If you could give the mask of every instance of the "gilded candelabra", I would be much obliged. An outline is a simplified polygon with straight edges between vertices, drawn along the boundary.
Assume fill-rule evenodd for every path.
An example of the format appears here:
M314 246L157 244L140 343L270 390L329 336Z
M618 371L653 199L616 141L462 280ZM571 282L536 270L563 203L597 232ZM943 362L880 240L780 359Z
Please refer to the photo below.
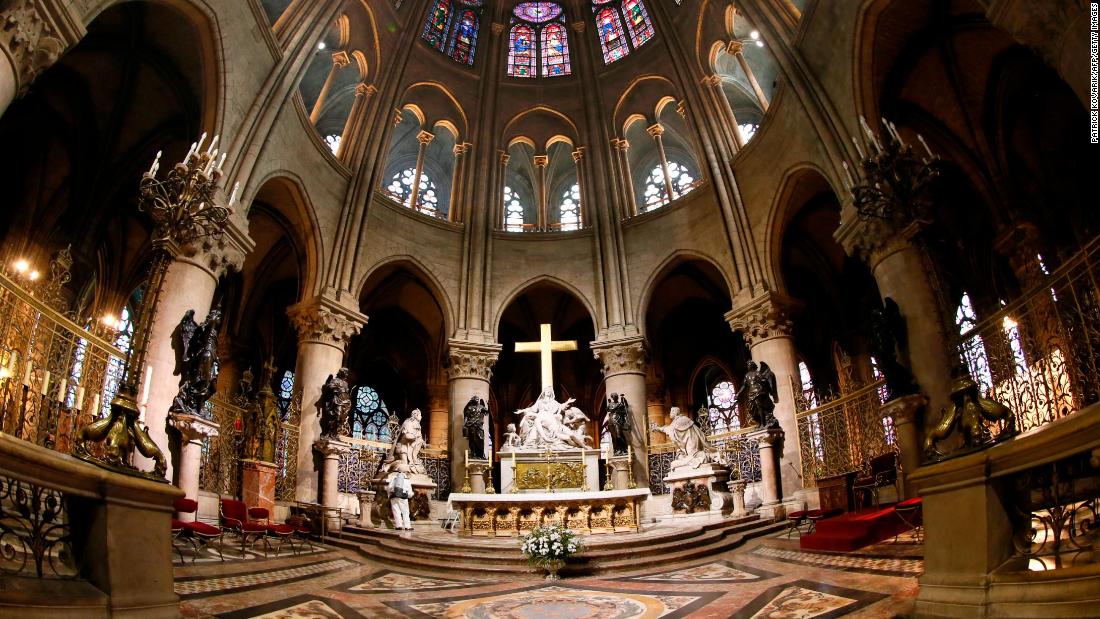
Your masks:
M490 465L487 471L486 494L495 494L496 492L494 487L492 462L490 460Z
M84 426L77 434L73 452L76 457L118 472L165 481L166 463L164 455L138 420L140 414L137 399L139 381L144 371L150 336L168 268L179 249L201 240L220 236L232 211L238 187L234 187L226 206L218 204L219 183L226 156L217 149L217 135L203 151L206 133L193 145L181 163L176 164L162 180L157 178L162 152L158 152L151 166L139 183L139 210L153 218L152 258L145 288L146 297L134 328L134 339L127 357L122 377L108 416ZM154 470L149 472L137 469L131 461L135 449L144 456L154 460ZM101 456L89 448L96 443L104 443Z
M611 460L611 451L605 461L606 475L605 483L603 487L603 491L610 491L615 489L613 481L613 468Z
M888 136L883 142L871 129L864 118L860 117L861 127L866 137L866 153L857 138L851 137L860 158L858 179L854 178L847 162L843 163L847 183L855 208L861 219L877 219L904 225L910 222L927 220L931 203L930 186L940 174L941 166L939 157L933 153L922 136L916 135L927 155L919 158L910 145L905 143L894 124L882 118L882 123Z

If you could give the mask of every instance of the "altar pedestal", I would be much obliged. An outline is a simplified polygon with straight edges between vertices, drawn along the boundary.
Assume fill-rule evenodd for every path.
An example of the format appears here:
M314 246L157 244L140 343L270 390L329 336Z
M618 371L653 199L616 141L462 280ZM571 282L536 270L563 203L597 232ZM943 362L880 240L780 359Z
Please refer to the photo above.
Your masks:
M542 492L492 495L467 493L451 493L449 506L462 514L462 535L497 537L521 536L538 526L558 523L578 534L636 532L640 530L642 504L650 495L649 488L598 492Z
M249 507L258 507L267 509L269 513L274 516L276 476L276 464L257 460L242 460L242 498Z
M733 498L729 491L728 485L729 471L723 466L712 463L705 463L697 468L682 466L672 471L664 478L673 495L672 505L674 513L663 519L679 519L691 517L709 517L713 515L728 515L734 510ZM704 490L707 496L701 495Z
M474 460L472 459L468 461L467 470L469 485L469 492L476 494L482 494L486 492L486 471L490 470L491 464L486 460ZM464 486L463 491L467 491Z
M530 451L501 452L501 492L505 494L520 493L583 491L595 490L599 488L599 459L601 451L592 449L574 449L552 452L548 463L546 451Z
M611 472L611 478L614 489L631 489L631 459L626 455L613 457L609 461Z

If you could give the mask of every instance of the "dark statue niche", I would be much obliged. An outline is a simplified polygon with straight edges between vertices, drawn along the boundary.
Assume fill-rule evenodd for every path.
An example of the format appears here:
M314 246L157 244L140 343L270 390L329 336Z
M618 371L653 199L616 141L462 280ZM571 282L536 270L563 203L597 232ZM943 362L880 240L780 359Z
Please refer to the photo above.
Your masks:
M341 367L335 375L330 375L321 389L321 396L316 405L319 411L321 431L321 437L328 438L338 438L342 435L349 433L347 426L348 416L352 403L349 385L347 381L348 371L347 367Z
M919 393L920 388L909 369L900 362L901 351L907 347L907 333L905 320L896 302L891 297L885 297L882 303L871 309L869 319L869 326L872 344L872 351L879 369L886 381L887 401L903 396Z
M735 397L737 401L744 403L747 419L752 426L770 429L776 429L781 426L774 414L775 405L778 401L777 381L774 373L765 362L756 363L750 360L747 365L747 371L743 379L742 385Z
M463 411L463 435L467 440L470 455L474 458L492 460L493 454L487 449L486 438L487 424L491 424L490 412L484 399L477 395L472 395Z
M222 316L220 308L213 308L201 325L194 321L194 310L188 310L174 331L172 340L173 348L176 354L176 364L174 375L180 375L179 390L171 405L170 412L189 415L200 416L207 402L216 393L219 368L218 346Z
M610 435L613 449L613 455L626 455L628 451L630 431L630 409L625 395L611 392L606 401L607 410L605 421L607 430Z

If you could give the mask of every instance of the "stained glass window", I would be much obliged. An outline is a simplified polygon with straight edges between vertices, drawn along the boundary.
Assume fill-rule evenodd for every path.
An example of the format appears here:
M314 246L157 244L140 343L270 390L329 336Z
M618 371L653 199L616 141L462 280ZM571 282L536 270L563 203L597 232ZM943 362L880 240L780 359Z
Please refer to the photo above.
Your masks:
M520 23L513 26L510 33L510 43L508 61L508 75L516 77L535 77L535 54L532 28L527 25Z
M659 162L653 169L647 178L643 196L644 211L651 211L670 202L664 181L664 172ZM674 161L668 163L668 168L673 191L672 199L678 199L693 189L695 180L685 166Z
M551 76L569 75L570 71L569 55L566 30L560 23L552 23L544 27L541 34L542 56L542 75Z
M330 135L324 138L325 143L330 149L333 154L338 153L342 137L341 135L333 134L335 135Z
M740 429L741 425L738 407L736 400L736 388L728 381L721 381L714 386L708 396L708 412L710 419L710 424L713 432L725 432Z
M751 123L739 124L739 129L744 143L748 143L754 136L759 126Z
M991 388L993 383L989 362L982 337L976 334L972 337L964 337L962 347L962 356L970 371L973 378L982 388L983 392ZM956 325L960 335L966 335L978 322L972 302L968 294L964 292L956 312Z
M451 43L449 54L454 60L467 65L473 65L479 26L478 16L471 10L466 10L460 16L455 27L455 31Z
M619 15L613 8L608 7L599 11L596 17L597 36L599 37L605 64L610 64L626 56L629 52Z
M523 2L514 7L513 14L518 18L536 24L543 23L558 18L562 13L562 7L556 3L552 2Z
M432 46L441 51L443 50L446 42L447 29L450 13L450 0L436 0L434 6L428 14L422 34L422 38Z
M805 362L800 361L798 365L800 381L802 389L802 394L804 399L811 408L816 408L819 404L811 375Z
M642 0L625 0L622 5L622 10L626 20L628 30L631 36L631 42L634 48L638 48L651 39L654 35L654 29L645 8Z
M415 169L409 168L391 177L391 182L386 188L387 193L397 201L407 207L412 207L410 203L412 191L412 186L415 176ZM420 212L433 216L441 216L437 209L438 201L437 189L434 183L426 173L422 172L420 177L416 208Z
M389 413L385 404L375 390L368 386L361 386L356 389L354 406L350 416L350 429L352 437L362 439L384 442L390 442L390 430L387 424Z
M123 358L111 357L105 379L102 399L101 397L99 416L104 417L110 413L111 402L117 392L123 373L126 353L130 351L134 334L134 327L131 307L127 306L122 310L116 326L117 334L113 343L123 354Z
M285 370L279 381L276 391L277 406L281 417L285 422L290 404L293 397L294 379L294 372L290 370Z
M515 192L509 187L505 185L504 192L505 222L505 230L512 232L523 232L525 223L524 216L524 208Z
M563 194L559 210L560 216L560 231L572 231L580 229L580 191L579 184L575 184Z

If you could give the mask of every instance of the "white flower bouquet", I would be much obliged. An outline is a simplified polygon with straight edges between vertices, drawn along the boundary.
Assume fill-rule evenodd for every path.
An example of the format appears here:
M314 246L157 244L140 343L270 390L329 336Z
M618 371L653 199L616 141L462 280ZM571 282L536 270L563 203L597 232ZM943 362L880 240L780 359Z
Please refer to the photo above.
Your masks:
M551 524L537 527L527 534L521 537L521 550L529 564L546 569L554 568L562 566L570 556L575 555L583 549L583 545L575 533L559 524ZM552 573L557 571L553 569Z

